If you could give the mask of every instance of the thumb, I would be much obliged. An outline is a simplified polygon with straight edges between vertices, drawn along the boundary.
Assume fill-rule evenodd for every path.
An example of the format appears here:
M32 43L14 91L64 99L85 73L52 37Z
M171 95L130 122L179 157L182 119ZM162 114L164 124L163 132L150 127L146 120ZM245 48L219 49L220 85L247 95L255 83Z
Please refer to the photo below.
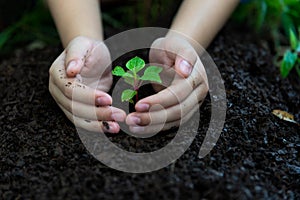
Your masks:
M186 78L191 74L193 67L193 66L188 60L183 58L180 56L176 56L175 65L175 71L180 75L185 78Z
M66 72L68 77L74 77L79 73L80 73L82 68L84 67L85 59L92 45L91 41L84 37L81 37L81 36L72 40L69 44L65 51L66 51L66 57L65 62Z
M175 61L175 65L174 67L176 72L181 76L185 78L187 78L191 73L196 62L198 57L197 53L194 49L186 40L176 37L175 38L171 38L166 40L166 44L165 47L169 57Z

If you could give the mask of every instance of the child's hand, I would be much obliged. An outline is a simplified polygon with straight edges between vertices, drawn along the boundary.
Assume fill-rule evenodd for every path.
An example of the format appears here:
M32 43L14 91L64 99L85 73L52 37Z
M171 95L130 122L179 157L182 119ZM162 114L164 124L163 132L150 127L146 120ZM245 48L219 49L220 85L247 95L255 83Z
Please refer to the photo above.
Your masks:
M154 87L157 91L161 90L159 93L145 98L138 102L135 107L137 112L131 114L127 117L126 122L130 127L130 131L137 133L151 133L159 131L160 129L165 130L169 129L175 126L179 126L182 119L185 123L199 107L208 92L208 83L206 73L203 65L193 47L184 39L179 37L173 36L174 37L169 37L157 39L152 45L151 50L149 55L150 59L150 63L157 63L164 66L164 71L160 74L164 85L169 87L164 89L161 87Z
M49 71L50 75L49 88L51 94L57 103L66 115L76 126L91 131L117 133L121 129L116 121L124 121L126 117L125 112L117 108L109 106L112 104L112 100L111 96L107 94L111 86L112 82L111 67L110 68L111 61L109 51L103 42L84 37L77 37L69 43L69 45L55 61L52 65Z

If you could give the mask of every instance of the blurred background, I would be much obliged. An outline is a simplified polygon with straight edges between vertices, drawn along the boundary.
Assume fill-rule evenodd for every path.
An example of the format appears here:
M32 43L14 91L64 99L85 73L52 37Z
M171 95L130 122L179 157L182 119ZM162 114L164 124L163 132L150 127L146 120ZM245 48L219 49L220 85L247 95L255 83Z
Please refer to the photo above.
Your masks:
M239 6L231 18L229 23L237 25L239 28L246 27L252 30L259 38L264 40L271 51L274 55L274 62L275 66L279 67L281 75L285 79L293 69L300 76L300 0L242 0ZM0 56L4 57L19 48L25 48L30 51L51 46L58 46L60 43L59 38L50 14L43 0L32 0L22 1L12 0L8 1L0 0ZM153 26L168 27L181 2L180 0L150 0L146 1L138 0L130 0L125 3L121 0L102 0L102 15L106 36L131 28L145 26Z

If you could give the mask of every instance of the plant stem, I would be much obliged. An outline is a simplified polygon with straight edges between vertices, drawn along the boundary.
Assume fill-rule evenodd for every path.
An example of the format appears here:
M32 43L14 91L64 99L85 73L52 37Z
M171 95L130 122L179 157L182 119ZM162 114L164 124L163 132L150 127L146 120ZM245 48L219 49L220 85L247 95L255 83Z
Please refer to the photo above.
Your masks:
M136 92L135 99L136 97L136 103L138 100L138 93L139 85L139 81L137 77L137 75L134 71L133 76L134 74L134 89Z
M135 90L136 92L136 104L138 101L138 90L139 89Z

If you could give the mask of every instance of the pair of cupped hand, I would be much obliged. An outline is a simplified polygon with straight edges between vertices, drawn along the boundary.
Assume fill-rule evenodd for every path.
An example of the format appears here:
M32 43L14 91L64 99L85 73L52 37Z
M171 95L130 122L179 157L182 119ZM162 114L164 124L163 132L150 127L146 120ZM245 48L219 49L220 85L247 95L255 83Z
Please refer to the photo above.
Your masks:
M127 115L124 111L112 105L113 98L107 93L110 89L113 81L111 71L111 62L109 50L103 42L80 36L72 40L59 57L55 60L50 69L49 89L51 94L59 106L69 119L78 127L91 131L99 132L116 133L120 131L119 121L128 125L131 132L139 134L150 134L158 130L166 130L178 126L188 120L198 108L208 91L208 83L205 69L196 52L189 42L184 39L177 37L171 37L159 38L153 42L149 55L150 62L160 64L164 69L160 75L163 82L168 87L153 86L157 93L140 100L136 103L135 108L136 112L131 113Z

